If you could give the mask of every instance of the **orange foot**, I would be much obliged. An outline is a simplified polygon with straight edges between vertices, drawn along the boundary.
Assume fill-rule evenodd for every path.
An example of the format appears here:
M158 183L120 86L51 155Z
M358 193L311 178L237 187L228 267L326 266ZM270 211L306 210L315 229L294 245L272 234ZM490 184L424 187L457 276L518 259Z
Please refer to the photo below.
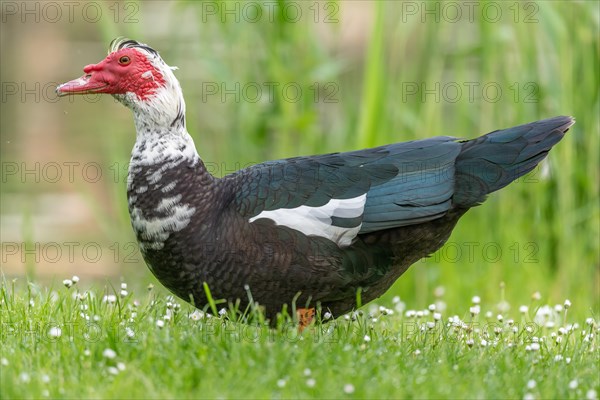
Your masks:
M298 330L300 334L306 327L308 327L313 320L315 315L315 308L300 308L296 310L296 311L299 323Z

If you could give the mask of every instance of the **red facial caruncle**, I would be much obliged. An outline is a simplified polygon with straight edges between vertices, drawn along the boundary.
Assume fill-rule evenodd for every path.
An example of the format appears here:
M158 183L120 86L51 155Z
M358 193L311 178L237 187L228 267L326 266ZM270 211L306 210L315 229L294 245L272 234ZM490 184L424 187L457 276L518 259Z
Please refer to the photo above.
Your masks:
M97 64L91 64L84 67L85 75L80 78L70 81L59 86L56 91L59 96L74 94L98 93L117 94L133 93L141 100L145 100L156 92L157 88L164 86L165 80L162 73L152 64L147 55L143 52L134 48L124 48L110 54L103 60Z

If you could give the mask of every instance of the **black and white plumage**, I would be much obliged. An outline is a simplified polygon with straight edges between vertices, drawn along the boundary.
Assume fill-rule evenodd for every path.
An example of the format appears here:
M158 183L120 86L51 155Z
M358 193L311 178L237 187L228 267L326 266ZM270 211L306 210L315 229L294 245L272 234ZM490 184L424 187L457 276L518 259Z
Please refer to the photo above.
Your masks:
M557 117L494 132L473 140L439 137L356 151L265 162L218 179L208 173L185 127L185 106L180 86L172 72L156 52L147 46L131 40L118 40L112 44L109 56L98 64L85 67L85 76L57 87L58 95L97 92L111 94L133 110L137 135L131 158L127 189L132 225L149 268L166 287L183 299L203 308L207 301L203 284L207 282L214 298L247 303L249 288L255 301L264 306L268 317L273 318L283 305L305 307L320 306L338 316L355 307L357 289L361 289L364 303L380 296L410 265L440 248L448 238L458 219L470 208L483 202L488 195L533 169L575 121L569 117Z

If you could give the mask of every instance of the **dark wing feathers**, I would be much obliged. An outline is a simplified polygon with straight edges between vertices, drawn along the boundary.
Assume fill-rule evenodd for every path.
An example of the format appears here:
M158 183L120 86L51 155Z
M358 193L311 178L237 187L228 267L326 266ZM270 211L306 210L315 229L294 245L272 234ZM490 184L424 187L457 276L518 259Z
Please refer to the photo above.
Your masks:
M350 199L367 193L360 233L421 223L440 217L453 207L466 208L477 205L485 199L486 195L501 188L532 169L540 162L574 122L571 117L557 117L490 133L472 140L460 141L451 137L439 137L344 153L335 153L310 157L298 157L259 164L225 177L231 180L238 212L250 219L264 211L303 206L321 207L333 199ZM358 220L335 219L339 225L350 224L357 226Z
M450 209L454 186L454 162L462 146L451 137L426 139L419 148L413 145L417 142L412 142L410 152L400 146L396 159L399 174L391 180L380 185L372 187L367 196L363 220L362 233L425 222L437 218Z
M423 140L389 145L371 149L309 157L299 157L259 164L229 176L237 182L236 201L240 213L250 219L262 212L285 208L293 208L303 205L317 207L325 205L332 199L349 199L368 193L364 212L362 232L415 223L435 218L450 207L447 201L452 195L454 161L460 149L460 144L450 137L439 137Z

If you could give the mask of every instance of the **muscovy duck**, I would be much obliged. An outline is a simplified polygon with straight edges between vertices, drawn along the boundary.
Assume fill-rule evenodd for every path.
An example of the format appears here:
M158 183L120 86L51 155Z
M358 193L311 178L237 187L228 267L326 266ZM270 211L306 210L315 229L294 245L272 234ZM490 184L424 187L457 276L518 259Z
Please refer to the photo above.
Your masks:
M129 168L127 191L131 221L146 263L158 280L177 296L201 308L207 304L204 282L208 285L213 297L248 305L248 291L272 321L284 306L300 309L301 322L309 322L317 305L337 316L356 308L358 289L365 303L382 295L412 264L436 251L445 243L458 220L468 209L483 202L488 194L502 188L533 169L574 123L573 117L560 116L493 132L472 140L463 140L452 137L437 137L356 151L284 159L255 165L218 179L207 171L186 129L184 101L180 85L172 70L151 46L120 37L111 43L108 56L99 63L84 66L84 76L56 87L59 96L89 93L109 93L132 110L137 134Z

